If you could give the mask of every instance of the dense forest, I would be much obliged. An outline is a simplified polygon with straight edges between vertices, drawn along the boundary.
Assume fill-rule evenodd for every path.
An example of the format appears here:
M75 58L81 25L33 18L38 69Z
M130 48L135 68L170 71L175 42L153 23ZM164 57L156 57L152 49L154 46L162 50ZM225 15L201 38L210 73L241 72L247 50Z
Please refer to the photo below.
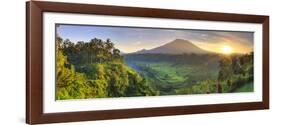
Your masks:
M177 55L157 54L131 54L125 55L125 59L127 64L134 69L139 72L142 77L146 78L149 83L152 87L160 92L160 95L168 95L191 94L199 94L218 93L241 92L249 92L253 91L253 53L245 54L231 54L229 55L213 53L211 54L181 54Z
M58 36L56 39L56 100L98 98L113 97L124 97L147 96L168 95L191 94L227 93L232 92L249 92L253 91L253 53L243 54L229 54L229 55L213 53L209 54L179 54L175 55L163 54L120 54L120 50L114 47L114 43L110 39L104 40L96 38L92 39L88 42L81 41L74 43L67 39L64 40Z
M215 79L208 79L200 81L199 81L194 85L192 87L186 88L182 88L175 91L178 93L196 94L209 93L220 93L241 92L253 92L253 86L254 88L253 81L253 52L250 52L252 53L242 55L240 54L224 55L220 55L217 78Z
M87 42L77 42L76 44L68 40L69 39L64 40L58 36L56 39L56 100L73 99L100 98L105 97L117 97L144 96L149 96L158 95L158 92L154 90L147 84L146 79L142 78L138 73L129 67L125 65L123 58L120 54L120 50L114 48L114 44L108 39L105 41L95 38Z

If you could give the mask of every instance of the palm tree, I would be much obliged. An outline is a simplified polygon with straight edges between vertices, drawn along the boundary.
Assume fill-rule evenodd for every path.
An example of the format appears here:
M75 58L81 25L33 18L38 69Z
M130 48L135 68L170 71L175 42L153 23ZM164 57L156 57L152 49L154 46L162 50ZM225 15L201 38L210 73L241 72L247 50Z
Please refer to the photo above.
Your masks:
M114 45L110 40L111 39L107 39L105 43L105 55L108 61L112 60L112 52Z

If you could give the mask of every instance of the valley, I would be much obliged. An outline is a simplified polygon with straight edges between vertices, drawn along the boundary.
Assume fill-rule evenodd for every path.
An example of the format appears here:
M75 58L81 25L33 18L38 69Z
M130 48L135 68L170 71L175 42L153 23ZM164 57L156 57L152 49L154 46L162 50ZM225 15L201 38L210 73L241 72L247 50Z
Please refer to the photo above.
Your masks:
M190 87L198 81L209 79L214 80L218 77L218 57L209 55L205 57L199 57L202 59L197 59L189 61L191 56L195 57L197 55L181 55L170 57L172 55L159 55L155 54L153 55L143 54L141 55L126 55L125 58L126 64L135 70L143 77L146 79L148 83L152 85L154 89L160 91L160 95L169 95L176 94L176 90L180 88L186 87ZM209 61L212 60L212 62Z
M189 95L202 94L225 93L254 92L254 71L253 32L247 32L220 31L206 30L182 29L153 28L114 26L82 25L56 24L55 54L56 64L55 74L56 84L56 100L80 99L101 98L134 97L171 95Z
M227 93L230 92L245 92L252 91L253 89L252 75L244 72L249 72L251 73L252 61L251 55L246 55L246 57L242 54L237 54L225 55L206 51L198 47L190 42L186 40L176 39L176 40L156 48L149 50L144 49L136 52L123 55L126 64L141 75L154 90L159 91L160 95L194 94L215 93L219 91L217 87L219 83L222 88L221 92ZM240 59L245 59L243 58L247 58L249 62L242 64Z
M148 96L176 95L199 94L222 93L249 92L253 92L253 53L245 54L222 54L206 51L186 40L177 39L171 42L155 48L148 50L137 51L132 53L121 53L120 49L115 48L113 43L108 39L106 42L96 38L91 40L89 43L79 42L75 44L70 41L64 41L57 37L57 68L56 72L57 76L56 82L57 91L57 95L56 99L61 100L67 99L92 98L125 97Z

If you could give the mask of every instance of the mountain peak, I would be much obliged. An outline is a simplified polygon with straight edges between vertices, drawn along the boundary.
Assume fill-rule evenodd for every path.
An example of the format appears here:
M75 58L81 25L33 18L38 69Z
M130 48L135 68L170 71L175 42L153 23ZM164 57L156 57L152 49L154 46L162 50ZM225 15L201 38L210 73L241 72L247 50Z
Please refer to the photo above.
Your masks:
M185 45L190 44L188 45L192 45L196 46L190 42L190 41L182 39L176 39L174 40L173 41L166 44L166 45L173 44Z
M180 39L176 39L171 42L190 42L188 40Z
M192 53L201 54L208 53L208 51L206 51L198 47L191 42L187 40L181 39L176 39L168 43L158 47L154 48L155 49L145 50L137 51L136 53L142 54L146 53L159 54L177 54Z

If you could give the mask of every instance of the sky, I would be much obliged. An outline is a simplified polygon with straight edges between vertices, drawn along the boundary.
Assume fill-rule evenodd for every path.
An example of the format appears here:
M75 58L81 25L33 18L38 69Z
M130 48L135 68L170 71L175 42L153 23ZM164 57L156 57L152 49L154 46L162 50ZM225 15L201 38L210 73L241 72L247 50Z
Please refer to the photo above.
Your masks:
M166 29L154 28L126 27L99 26L89 25L78 25L60 24L57 28L57 34L63 39L68 39L73 42L82 41L87 42L94 38L98 38L103 40L110 39L114 43L116 48L120 49L123 53L129 53L137 51L144 49L152 49L170 42L176 39L184 39L189 41L201 48L208 51L216 52L220 53L223 49L222 48L226 47L231 48L232 53L247 53L253 51L253 33L251 32L216 31L206 30L179 29Z

